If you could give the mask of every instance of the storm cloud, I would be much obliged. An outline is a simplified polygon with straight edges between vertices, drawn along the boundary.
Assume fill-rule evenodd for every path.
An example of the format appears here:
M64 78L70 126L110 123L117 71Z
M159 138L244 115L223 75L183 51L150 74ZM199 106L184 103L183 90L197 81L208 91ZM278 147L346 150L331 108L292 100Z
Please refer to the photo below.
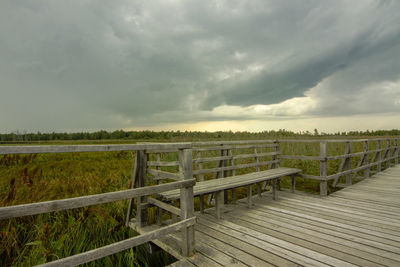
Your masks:
M261 121L282 121L314 118L360 116L400 116L400 1L258 1L1 1L0 6L0 131L7 132L17 130L38 131L64 131L110 129L161 128L165 125L187 125L212 121Z

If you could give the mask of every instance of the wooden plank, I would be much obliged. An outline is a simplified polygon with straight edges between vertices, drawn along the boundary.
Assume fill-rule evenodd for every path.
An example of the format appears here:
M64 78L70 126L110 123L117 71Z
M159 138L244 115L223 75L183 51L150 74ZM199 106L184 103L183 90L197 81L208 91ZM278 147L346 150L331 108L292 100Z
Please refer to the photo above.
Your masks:
M179 162L177 161L161 161L157 160L159 161L147 161L147 166L179 166Z
M369 141L367 140L368 141L364 141L364 146L363 144L364 152L367 153L369 152ZM370 161L369 154L367 154L363 156L363 162L366 164L364 165L369 165L369 159ZM368 178L370 175L370 168L366 168L364 171L364 178Z
M314 216L322 219L329 220L336 223L340 223L344 222L349 225L357 226L361 228L372 230L383 234L392 235L391 238L395 238L400 240L400 231L399 227L387 224L380 223L379 220L370 219L364 218L359 218L363 216L358 216L349 214L345 214L331 210L322 209L317 207L309 206L310 207L304 206L298 203L288 203L284 201L275 202L271 203L271 206L283 208L287 209L289 211L294 211L301 212L306 215Z
M249 149L257 147L260 148L276 147L278 145L274 144L258 144L254 145L233 145L221 146L203 147L195 147L194 146L193 151L211 151L215 150L234 149Z
M173 173L159 170L153 169L148 168L147 171L149 174L153 175L155 179L170 179L178 181L182 180L182 176L178 173Z
M344 246L334 242L327 241L316 236L308 235L301 231L294 231L288 228L285 228L279 221L275 221L272 223L268 223L259 217L248 216L248 213L240 213L236 212L225 217L230 220L229 221L239 225L279 239L320 253L330 257L335 258L360 266L380 266L375 257L371 255L370 259L375 259L375 263L368 260L349 254L349 252L356 253L360 251L354 250L350 247Z
M225 253L224 251L216 250L212 248L207 244L209 243L204 243L203 240L197 240L198 236L196 233L196 254L199 253L211 259L219 264L223 266L241 266L239 267L249 266L238 260L233 254L232 256ZM175 234L171 235L179 241L177 242L181 241L180 237Z
M299 177L307 179L319 180L321 181L322 179L322 181L326 180L326 177L317 176L306 174L298 173L300 174L297 174Z
M309 199L292 197L282 193L281 195L281 199L288 201L302 203L305 205L315 206L323 208L330 210L334 210L340 212L354 214L373 218L378 219L382 219L389 222L399 223L400 216L396 216L396 217L384 214L385 213L377 213L374 209L373 211L369 210L365 210L358 208L353 207L355 206L347 206L341 205L339 206L331 204L331 202L324 202L321 200L317 202L311 201Z
M221 251L215 250L211 248L206 244L200 241L196 241L196 254L201 254L204 258L208 258L215 262L219 265L223 266L227 266L228 264L234 266L248 266L239 261L234 257L232 257ZM177 234L171 234L172 238L179 242L177 243L182 242L181 236L180 238ZM192 259L188 258L189 262Z
M136 153L135 158L134 169L133 167L132 178L130 187L132 190L135 186L138 173L139 169L138 166L139 162L139 158L138 153ZM125 221L125 226L129 226L129 222L131 218L132 212L133 206L134 208L134 198L131 198L129 201L127 213Z
M396 217L400 216L400 210L391 210L393 209L386 206L377 204L372 204L358 201L354 200L350 200L330 197L327 200L321 199L308 200L308 197L297 195L290 196L295 199L305 199L305 201L309 201L318 202L325 205L336 207L340 206L350 210L356 210L364 212L368 212L378 214L376 215L386 217L384 216ZM310 199L315 197L309 197Z
M154 205L158 207L174 214L178 216L182 215L181 214L181 209L175 207L169 204L163 202L159 200L149 197L147 200L148 203Z
M197 266L191 263L191 262L186 259L182 260L178 260L175 262L167 266L168 267L193 267Z
M294 173L302 171L300 169L281 167L283 168L273 169L267 170L259 172L255 172L239 175L231 176L226 179L212 179L201 182L196 183L196 188L204 188L221 185L229 183L243 182L247 182L244 180L251 180L252 183L254 179L260 179L258 178L263 177L267 178L271 177L275 178L275 177L280 175L283 176L290 175ZM166 192L167 195L170 192Z
M84 207L88 206L101 204L148 195L160 193L173 189L193 186L195 183L195 178L190 180L188 180L158 185L139 188L99 194L66 199L49 201L27 204L4 207L0 207L0 219L5 219L38 214Z
M185 219L194 217L194 202L193 187L185 187L180 189L180 196L181 218ZM192 159L192 149L184 149L179 151L179 169L184 181L188 181L193 180ZM182 256L188 256L193 255L195 251L195 242L194 227L190 226L182 229Z
M140 150L163 149L174 149L176 150L186 148L191 148L192 144L190 143L157 143L159 144L154 143L150 144L129 144L107 145L53 145L31 146L0 146L0 154L19 154L42 153L63 153L74 152L74 153L81 152L98 152L121 151L136 151Z
M321 157L319 156L310 156L294 155L281 155L280 158L283 159L290 159L307 160L321 160Z
M177 223L167 226L157 230L152 231L142 235L134 237L121 241L102 247L95 249L79 254L58 260L40 265L39 266L47 267L56 266L75 266L108 256L128 249L150 241L166 235L177 231L181 229L195 224L196 220L195 218L190 218L181 221Z
M272 143L276 141L277 140L264 139L266 140L244 140L226 141L203 141L195 142L191 143L196 147L198 146L202 146L223 145L242 144L255 144Z
M241 164L233 166L229 166L213 168L207 169L197 170L193 172L194 174L195 175L209 173L214 173L223 171L227 171L240 169L252 167L263 166L279 162L279 160L273 160L269 161L261 161L257 163L253 163Z
M340 221L340 219L333 220L330 216L329 219L323 217L323 215L317 214L309 214L301 210L297 210L285 205L281 205L275 204L278 202L271 202L270 205L264 205L263 209L271 211L276 211L282 214L290 215L295 216L317 222L322 223L328 226L330 225L340 227L345 229L367 234L385 238L386 239L398 242L400 241L399 237L395 236L391 234L384 233L381 231L375 231L378 230L374 227L368 227L368 225L364 225L361 228L359 223L357 223L346 221L345 223Z
M240 261L250 266L274 266L250 254L243 250L239 249L235 247L230 244L224 242L217 239L213 236L210 236L199 231L197 226L195 226L196 232L195 231L196 240L206 244L210 247L217 251L223 252L230 256L235 258Z
M209 215L204 215L199 219L199 223L203 223L203 217L207 217L207 223L212 223L213 228L218 229L225 232L230 233L239 239L244 239L248 242L250 242L254 245L271 252L283 256L287 259L292 261L298 264L306 266L330 266L325 264L319 260L313 260L316 258L328 260L328 258L321 254L283 241L260 233L244 227L239 226L226 220L218 220ZM344 262L342 266L354 266Z
M318 226L300 221L295 217L288 218L282 217L280 213L274 213L264 212L258 209L247 210L243 208L230 215L226 216L229 220L236 223L238 219L248 222L251 229L251 224L257 224L263 228L262 231L281 239L311 247L317 250L324 250L328 247L334 249L326 252L333 253L332 257L338 257L341 253L351 253L353 257L349 257L354 261L355 260L354 256L378 264L386 263L390 265L396 264L396 260L392 260L382 256L387 253L386 249L391 249L388 251L398 251L399 248L390 246L356 237L350 234L344 234L339 231L328 230L324 227ZM290 236L302 239L300 240L291 238ZM231 216L237 219L232 221ZM310 243L310 242L318 244L316 246ZM311 241L306 243L302 240ZM393 256L393 253L388 255Z
M322 158L320 161L320 175L322 178L326 178L327 176L327 158L326 160L327 152L327 143L325 142L320 142L320 157ZM328 194L328 185L326 180L320 180L320 195L323 196L327 196Z
M337 160L341 159L357 157L361 157L366 155L373 154L377 152L383 151L386 149L376 149L374 150L370 150L359 152L344 154L343 155L329 156L326 158L329 160Z
M269 170L256 173L252 173L244 175L230 177L225 179L218 179L210 180L202 182L198 182L194 189L194 193L195 195L211 193L214 192L227 189L235 188L268 180L275 179L282 176L291 175L296 173L300 171L299 169L281 168ZM178 198L177 191L173 191L163 192L162 196L168 199Z
M199 157L195 159L193 159L193 163L208 162L224 160L241 159L243 159L252 158L256 156L259 157L263 157L276 155L279 153L273 152L268 152L264 153L252 154L241 154L233 156L233 155L222 156L214 157Z
M316 212L320 211L322 214L325 210L325 214L331 216L336 216L334 215L340 216L343 221L349 220L345 218L354 219L360 219L366 222L371 223L377 223L381 227L389 229L400 230L400 221L395 222L387 220L380 218L366 217L365 214L361 213L358 214L354 212L346 212L342 209L326 209L326 207L322 205L313 205L309 203L305 203L300 201L294 201L291 199L286 198L278 203L286 205L293 205L294 207L298 207L311 210Z
M210 236L218 241L223 242L237 249L239 249L261 260L266 262L266 266L272 265L277 266L297 267L297 264L284 258L273 253L260 247L253 243L249 240L246 240L245 236L240 237L240 235L233 234L230 232L218 229L211 223L209 223L205 220L197 223L195 227L197 231L202 233L202 234ZM264 266L263 264L259 266Z
M216 215L219 220L222 216L222 209L224 205L223 192L224 191L218 191L216 192L215 193L215 201Z
M303 209L299 207L294 208L293 206L285 205L281 203L273 202L268 208L273 210L278 209L285 213L303 217L318 221L343 227L349 229L381 236L395 241L400 241L400 236L396 235L396 231L391 230L380 227L375 224L370 223L360 220L356 220L348 218L345 221L340 218L323 214L316 212L310 211L307 209Z
M147 183L147 165L146 163L149 157L149 155L144 153L144 151L138 151L137 154L140 155L139 158L139 172L136 181L135 187L138 188L145 188ZM136 221L139 226L143 226L147 225L148 218L147 207L142 205L147 203L147 197L145 196L141 196L137 198L136 213Z
M252 214L256 214L272 220L273 219L289 225L285 227L297 226L299 230L313 234L314 231L316 235L323 233L327 235L325 239L333 241L330 236L341 238L346 240L358 242L366 245L383 249L391 248L389 250L390 252L392 247L399 248L399 242L387 239L378 235L374 235L369 232L358 231L351 227L349 229L344 223L343 225L329 224L316 220L311 217L304 217L297 214L287 213L278 209L269 209L269 205L262 204L260 206L257 201L256 206L247 213Z

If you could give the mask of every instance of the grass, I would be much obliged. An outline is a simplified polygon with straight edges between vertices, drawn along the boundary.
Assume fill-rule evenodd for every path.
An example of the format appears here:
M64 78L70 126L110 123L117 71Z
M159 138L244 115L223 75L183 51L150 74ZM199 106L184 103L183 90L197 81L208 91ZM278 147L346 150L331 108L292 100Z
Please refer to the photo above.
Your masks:
M108 192L130 188L130 184L135 154L130 152L98 152L94 153L74 153L0 156L0 206L6 206ZM54 260L86 251L134 236L137 234L123 225L127 207L127 200L112 203L65 211L0 221L0 266L30 266ZM86 264L88 266L163 266L174 261L173 257L163 252L150 255L144 246L141 246ZM319 156L319 143L282 143L280 147L282 154L315 156ZM319 161L282 160L281 166L295 167L305 170L307 174L319 175ZM295 188L311 193L319 194L319 183L314 180L299 178ZM344 143L328 143L328 155L344 154ZM337 172L340 160L328 161L328 175ZM363 143L353 143L352 152L363 151ZM162 154L162 160L176 160L176 154ZM64 142L58 143L52 142L46 144L66 144L99 143L103 142ZM235 164L254 163L254 159L235 160ZM290 179L282 179L281 187L290 188ZM202 152L203 157L218 156L217 152ZM255 171L255 168L248 168L236 171L237 174ZM203 168L217 167L215 163L203 163ZM240 190L237 197L246 197L246 190ZM234 153L253 153L252 149L232 152ZM107 140L103 143L126 143L127 141L113 141ZM354 168L359 159L353 158L351 163ZM265 148L257 150L259 153L272 151ZM213 174L206 174L205 179L212 179ZM150 211L150 220L154 220L154 212ZM370 150L377 148L373 141ZM272 157L265 157L259 160L270 160ZM174 171L172 166L163 170ZM199 208L199 203L197 199L194 204Z

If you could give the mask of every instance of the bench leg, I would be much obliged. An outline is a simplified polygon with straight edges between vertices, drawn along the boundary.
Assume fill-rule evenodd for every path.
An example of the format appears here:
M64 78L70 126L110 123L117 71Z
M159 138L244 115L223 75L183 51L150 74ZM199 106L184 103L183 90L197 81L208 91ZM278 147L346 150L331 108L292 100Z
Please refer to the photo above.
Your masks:
M250 185L248 185L247 192L248 190L247 195L247 200L248 208L251 208L252 204L252 186Z
M279 177L276 181L277 185L276 183L276 190L280 190L279 191L281 190L280 183L280 179Z
M200 213L203 214L204 212L204 195L202 195L204 194L200 195Z
M236 193L236 189L234 187L232 190L232 203L236 204L237 197Z
M161 208L157 207L157 225L161 225L162 224L162 220L163 210Z
M179 221L178 216L176 214L172 214L171 216L172 218L172 222L174 222L174 223ZM176 207L178 206L177 203L177 201L172 201L172 205Z
M278 179L274 179L272 182L272 188L273 200L277 200L277 185Z
M292 175L291 178L291 190L293 194L295 191L295 175Z
M216 215L217 219L220 219L222 214L222 209L224 205L224 191L217 191L215 195L215 199Z
M261 198L262 197L261 193L262 193L261 187L262 187L261 183L258 183L257 185L257 189L258 197Z
M266 187L270 185L270 180L266 181L264 183L264 190L265 190L268 188Z

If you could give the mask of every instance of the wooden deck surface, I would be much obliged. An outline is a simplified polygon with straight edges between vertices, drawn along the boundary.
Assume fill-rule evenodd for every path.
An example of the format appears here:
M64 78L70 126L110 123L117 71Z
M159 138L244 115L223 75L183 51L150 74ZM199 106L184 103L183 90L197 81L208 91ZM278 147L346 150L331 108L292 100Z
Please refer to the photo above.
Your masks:
M198 221L195 227L196 247L196 255L176 262L172 266L315 266L400 266L400 165L386 170L356 184L323 198L283 192L279 192L279 198L276 202L271 199L271 194L265 193L261 198L254 197L252 209L247 208L247 203L240 201L234 205L229 205L221 220L217 220L211 210L205 214L196 214ZM176 248L179 247L180 234L173 234L160 241L161 246L177 257Z

